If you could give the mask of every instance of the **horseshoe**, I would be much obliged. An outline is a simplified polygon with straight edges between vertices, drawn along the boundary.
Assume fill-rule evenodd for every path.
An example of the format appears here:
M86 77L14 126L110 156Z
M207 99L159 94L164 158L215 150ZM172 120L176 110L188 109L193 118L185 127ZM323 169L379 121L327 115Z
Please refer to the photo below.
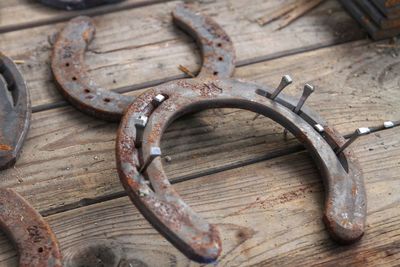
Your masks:
M61 266L61 256L56 238L49 226L37 211L16 192L11 189L0 188L0 227L10 238L18 250L20 267L36 266L41 267L49 266L54 267ZM29 93L27 89L25 81L12 60L0 53L0 151L0 169L5 169L14 165L24 142L29 129L31 110Z
M20 153L23 144L26 138L29 129L31 112L30 99L29 94L24 79L12 60L0 53L0 137L0 170L8 168L14 165Z
M237 108L249 110L269 117L286 128L303 143L315 160L322 177L326 190L324 218L327 229L333 238L341 243L351 243L357 240L363 235L366 215L366 200L362 174L351 150L345 149L337 155L335 151L345 144L345 140L324 122L316 113L305 107L297 111L296 101L282 94L274 99L269 98L274 92L269 88L247 82L231 79L207 79L195 78L170 82L149 90L141 95L131 104L123 118L118 133L116 151L117 167L121 181L131 200L152 225L173 244L191 259L201 262L211 262L216 260L221 251L221 242L215 226L208 223L193 211L180 197L170 184L164 171L160 157L160 141L163 133L171 122L186 114L209 108ZM156 107L153 103L161 95L165 100ZM138 118L145 118L146 124L138 123ZM138 139L138 132L143 130L143 136Z
M61 267L61 255L57 240L49 225L44 220L38 212L15 191L11 189L0 188L0 227L13 242L18 251L19 257L19 267L27 267L31 266L44 267Z
M52 61L51 65L53 74L58 87L65 98L73 105L80 110L92 116L102 119L113 121L119 121L124 112L128 106L134 99L134 97L120 94L100 87L92 80L87 72L84 62L84 54L94 37L95 31L95 27L92 20L88 17L78 17L71 20L59 34L53 48ZM203 16L192 11L183 5L178 5L172 14L174 23L192 36L197 42L201 49L203 62L199 77L206 77L223 78L230 77L234 70L235 55L233 45L229 37L217 23L207 16Z
M40 2L51 7L68 10L79 10L86 9L106 4L118 3L124 0L37 0Z

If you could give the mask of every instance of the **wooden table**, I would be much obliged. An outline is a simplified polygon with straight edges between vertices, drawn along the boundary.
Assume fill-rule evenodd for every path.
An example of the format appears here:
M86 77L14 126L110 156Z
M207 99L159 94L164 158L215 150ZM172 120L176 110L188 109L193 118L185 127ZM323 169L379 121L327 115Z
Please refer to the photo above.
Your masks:
M134 95L139 94L150 86L185 76L177 67L182 64L193 72L199 71L200 59L195 43L172 24L170 12L179 1L127 0L119 4L80 12L62 12L45 7L32 0L1 0L0 5L0 47L2 52L20 62L19 67L26 79L32 96L33 113L31 129L21 157L15 168L0 173L1 186L14 188L32 203L48 220L58 237L67 266L169 266L195 266L150 226L125 195L116 173L114 149L117 124L100 121L82 114L63 101L53 82L49 64L54 37L68 19L80 14L93 14L97 28L97 36L86 55L89 71L96 81L104 87ZM331 241L321 220L324 196L322 183L313 161L292 137L284 141L281 126L262 116L253 122L254 113L230 109L207 111L181 119L169 127L162 144L166 169L182 198L205 218L219 226L223 242L223 252L216 266L270 265L290 266L400 266L400 128L381 131L358 140L353 147L364 171L368 200L368 213L366 233L360 243L342 248ZM329 0L286 28L278 31L279 21L262 27L255 20L290 1L276 0L217 0L191 1L194 7L214 18L232 37L237 53L236 77L276 87L282 74L291 74L296 82L285 92L299 98L304 82L316 85L316 92L306 102L344 135L352 133L356 127L381 125L384 120L400 119L400 50L387 41L373 43L335 0ZM16 253L6 236L0 235L0 266L16 266Z

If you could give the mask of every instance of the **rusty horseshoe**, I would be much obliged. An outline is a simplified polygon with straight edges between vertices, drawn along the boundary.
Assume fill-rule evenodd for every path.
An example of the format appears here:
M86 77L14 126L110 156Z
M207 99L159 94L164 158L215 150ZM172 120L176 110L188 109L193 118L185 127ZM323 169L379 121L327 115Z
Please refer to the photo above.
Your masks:
M37 266L38 267L62 267L61 255L56 237L49 226L37 211L15 191L11 189L0 188L0 227L12 241L18 250L19 258L19 267Z
M225 32L210 18L194 12L183 5L178 5L172 14L176 24L195 38L201 47L203 62L203 66L197 78L173 81L150 89L135 99L99 88L88 76L83 63L84 53L94 34L94 26L88 18L82 17L72 20L60 34L54 46L52 62L53 73L62 93L74 105L81 110L96 117L111 120L118 120L123 116L118 132L116 148L117 167L120 179L131 200L149 222L175 246L191 259L200 262L211 262L216 260L221 252L221 240L216 226L208 223L193 211L180 197L170 184L161 164L160 141L163 133L170 123L185 114L209 108L239 108L249 110L269 117L289 130L308 150L315 160L320 171L326 190L324 221L331 237L341 243L351 243L361 238L364 232L366 213L366 199L362 173L351 150L347 147L349 143L333 129L328 126L317 114L304 105L307 98L314 90L312 86L306 85L302 96L299 101L280 93L291 81L290 76L284 76L276 89L230 78L234 70L235 53L231 40Z
M249 110L266 116L282 125L297 137L306 147L316 162L324 182L326 193L324 219L327 228L333 238L341 243L350 243L356 241L363 235L366 215L366 198L362 175L354 155L348 148L339 153L335 152L347 142L331 128L316 114L306 107L302 107L299 111L295 113L297 105L295 100L282 94L274 99L269 98L274 92L269 88L247 82L231 79L202 79L196 78L170 82L147 91L138 97L128 109L122 120L118 133L116 149L117 167L121 181L133 202L142 213L162 234L191 259L202 262L208 262L216 260L221 251L221 242L216 228L205 221L185 204L171 185L163 169L161 160L160 141L163 133L171 122L185 114L211 108L239 108ZM164 101L155 107L155 99L162 97Z
M0 227L10 238L18 250L20 267L36 266L41 267L56 267L61 266L61 256L56 238L49 226L35 209L16 192L11 189L0 188ZM29 128L31 112L29 93L27 89L25 81L12 60L0 53L0 165L0 169L5 169L14 165L24 142Z
M86 9L106 4L110 4L120 2L124 0L37 0L43 4L56 8L68 10L77 10Z
M131 96L123 95L105 89L100 87L92 80L87 72L84 62L84 54L93 38L95 33L95 27L92 21L89 17L78 17L71 20L59 34L53 48L52 63L51 65L53 74L58 87L65 98L72 104L80 110L88 114L102 119L114 121L119 121L127 107L135 99ZM227 34L212 19L197 14L186 8L180 4L173 13L174 23L195 38L201 50L203 58L203 64L199 77L213 76L217 78L229 77L234 72L234 62L235 58L234 49L231 41Z
M11 59L1 54L0 55L0 170L8 168L14 165L20 153L23 144L26 138L29 129L31 112L29 93L24 80L21 74Z

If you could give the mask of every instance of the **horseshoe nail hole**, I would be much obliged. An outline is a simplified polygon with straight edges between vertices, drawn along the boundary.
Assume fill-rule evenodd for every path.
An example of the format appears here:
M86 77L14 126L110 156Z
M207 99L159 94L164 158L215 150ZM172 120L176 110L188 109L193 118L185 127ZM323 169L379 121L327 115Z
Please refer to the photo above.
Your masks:
M84 93L90 93L90 90L88 89L84 89Z
M77 79L77 77L73 76L72 79L74 81L78 80Z
M217 76L218 74L218 72L216 71L212 73L214 74L212 75Z
M218 59L219 61L223 61L223 57L219 57Z
M94 97L92 95L88 95L87 97L86 95L86 99L92 99Z
M218 43L217 45L218 47L222 47L222 43Z
M104 98L103 101L107 103L111 102L111 99L109 98Z
M44 251L42 247L39 247L38 250L39 253L42 253Z
M66 63L65 66L68 67L71 65L68 63Z

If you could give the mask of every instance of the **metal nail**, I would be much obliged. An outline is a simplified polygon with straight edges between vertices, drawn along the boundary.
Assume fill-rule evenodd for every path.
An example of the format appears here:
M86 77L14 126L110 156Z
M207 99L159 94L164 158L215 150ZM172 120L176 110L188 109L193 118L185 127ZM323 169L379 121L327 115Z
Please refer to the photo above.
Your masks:
M315 124L314 126L315 130L316 130L320 133L323 133L324 131L324 127L323 126L319 124Z
M366 127L361 127L363 128L358 128L350 137L346 142L345 144L344 144L336 150L336 154L339 154L345 150L343 149L345 149L355 141L358 137L369 134L371 131L370 129Z
M297 115L300 111L305 102L310 95L314 92L314 88L313 86L309 84L305 84L303 91L303 93L294 111Z
M293 82L292 78L288 75L284 75L282 78L280 83L273 93L271 95L269 98L272 100L273 100L279 95L282 90Z
M153 105L157 106L161 104L164 100L165 102L166 97L164 95L160 94L156 95L153 99L152 104L153 102Z
M147 160L146 161L139 170L139 173L143 173L153 161L156 158L160 156L161 156L161 151L160 147L151 147L150 150L150 154Z
M136 114L134 117L134 122L135 126L138 126L144 128L146 126L148 119L148 117L144 115L140 114Z
M391 121L385 121L384 123L384 127L387 128L393 128L394 127L394 123Z

